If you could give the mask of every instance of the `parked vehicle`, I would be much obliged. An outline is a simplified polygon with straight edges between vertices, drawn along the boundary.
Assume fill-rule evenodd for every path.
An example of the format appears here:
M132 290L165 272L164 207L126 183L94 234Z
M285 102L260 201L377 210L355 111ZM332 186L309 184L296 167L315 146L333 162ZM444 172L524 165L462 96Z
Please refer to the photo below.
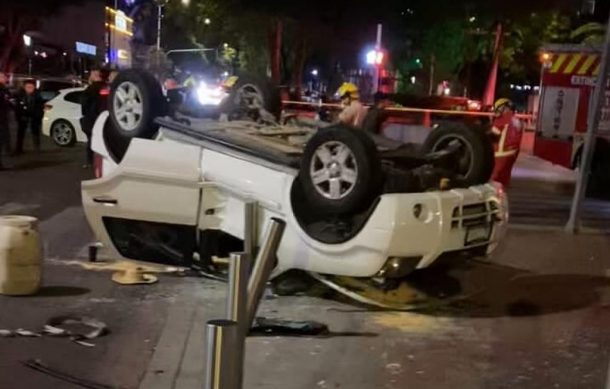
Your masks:
M213 266L212 258L239 247L246 234L244 207L248 201L258 205L255 236L260 240L266 222L272 217L282 218L287 225L279 250L274 276L292 268L327 274L361 277L401 277L416 269L428 267L441 256L457 254L484 255L494 250L503 235L507 220L507 201L502 187L488 182L491 172L486 164L494 160L491 145L484 135L457 127L436 129L423 149L386 140L374 139L362 131L338 125L317 129L282 126L264 121L269 115L259 115L259 120L218 121L188 117L169 109L158 84L151 83L150 76L131 70L116 79L112 86L110 112L99 116L93 131L92 147L97 154L97 179L82 182L83 207L95 234L117 257L187 266ZM157 117L156 112L167 114L162 118Z
M77 142L86 142L87 138L81 128L80 122L81 114L81 98L84 88L71 88L60 90L58 95L45 104L45 113L43 119L42 133L50 137L57 146L64 147L72 146Z

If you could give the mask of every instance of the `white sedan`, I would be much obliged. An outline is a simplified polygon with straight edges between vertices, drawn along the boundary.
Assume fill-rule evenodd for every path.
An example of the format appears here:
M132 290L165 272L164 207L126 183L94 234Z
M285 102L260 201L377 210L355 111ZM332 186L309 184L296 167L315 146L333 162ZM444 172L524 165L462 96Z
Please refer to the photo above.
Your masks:
M77 142L86 142L87 138L81 128L80 122L81 114L81 98L84 88L67 88L59 91L59 94L45 104L45 112L43 122L42 133L52 139L55 144L61 147L73 146Z

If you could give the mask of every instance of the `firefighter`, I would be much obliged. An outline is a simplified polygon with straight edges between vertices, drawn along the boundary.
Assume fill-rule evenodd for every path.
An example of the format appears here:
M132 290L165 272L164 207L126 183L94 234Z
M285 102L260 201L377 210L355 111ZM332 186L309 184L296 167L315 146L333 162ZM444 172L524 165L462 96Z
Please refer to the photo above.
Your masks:
M338 90L337 93L341 100L343 108L338 117L339 122L354 127L361 127L367 111L365 106L359 101L359 94L358 87L352 83L343 83Z
M501 98L495 102L493 107L495 115L493 122L491 131L494 138L495 164L492 176L492 180L499 182L505 186L509 185L513 166L519 154L523 128L521 121L515 115L514 105L509 99Z

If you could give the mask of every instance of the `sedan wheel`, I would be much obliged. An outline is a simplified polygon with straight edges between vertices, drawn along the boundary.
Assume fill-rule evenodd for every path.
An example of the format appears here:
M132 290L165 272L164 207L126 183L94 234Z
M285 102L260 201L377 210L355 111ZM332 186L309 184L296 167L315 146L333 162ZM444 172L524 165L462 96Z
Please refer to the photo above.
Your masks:
M61 147L65 147L73 145L75 142L75 132L73 127L67 122L62 121L54 124L51 129L51 137L55 144Z

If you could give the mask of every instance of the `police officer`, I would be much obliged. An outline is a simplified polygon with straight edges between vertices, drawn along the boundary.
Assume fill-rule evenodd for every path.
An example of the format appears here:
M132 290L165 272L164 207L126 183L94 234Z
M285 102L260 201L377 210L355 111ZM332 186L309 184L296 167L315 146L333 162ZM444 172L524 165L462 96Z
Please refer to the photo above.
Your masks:
M16 151L18 155L23 153L23 145L26 132L29 130L32 136L34 147L37 152L40 151L40 133L44 111L44 102L39 92L36 88L36 82L33 80L25 80L23 89L18 96L16 110L18 125L18 129Z

